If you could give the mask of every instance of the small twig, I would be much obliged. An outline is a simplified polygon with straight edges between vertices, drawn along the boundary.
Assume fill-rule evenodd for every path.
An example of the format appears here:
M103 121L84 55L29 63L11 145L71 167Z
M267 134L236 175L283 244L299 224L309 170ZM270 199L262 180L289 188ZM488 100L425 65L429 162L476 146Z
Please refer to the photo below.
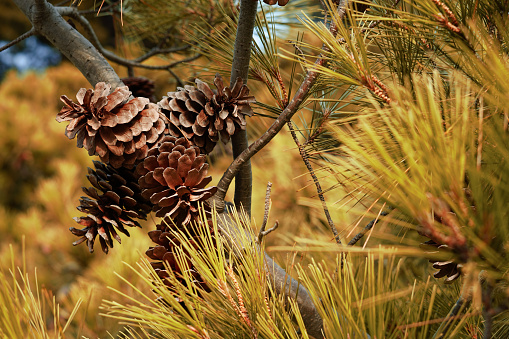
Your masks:
M357 234L352 238L348 244L349 246L353 246L354 245L370 230L377 224L380 219L380 216L386 216L394 209L390 206L388 211L383 211L374 219L367 224L362 231Z
M332 112L331 110L327 109L323 115L322 119L318 127L314 133L310 136L308 138L302 145L304 147L308 146L308 145L313 143L316 138L322 133L323 127L323 126L330 116L330 115Z
M260 245L264 237L273 231L277 229L279 225L278 221L276 221L274 226L271 228L267 230L265 230L267 225L271 202L270 203L270 198L272 183L268 181L266 192L265 202L264 213L264 218L257 238L256 241Z
M441 325L433 337L433 339L440 339L444 337L447 333L449 329L453 324L453 321L468 316L468 314L458 315L460 311L467 309L472 299L468 295L466 298L462 295L461 295L448 314L445 318L437 319L436 318L435 323L442 323Z
M279 221L277 220L276 219L274 226L270 228L267 230L265 230L265 227L261 228L260 229L259 236L258 234L257 241L258 243L262 243L261 242L265 236L274 231L277 229L279 225Z
M164 48L156 47L152 49L148 52L142 56L139 57L133 60L134 61L140 63L144 61L153 56L160 54L166 54L180 52L188 49L193 45L187 44L186 45L168 48Z
M270 199L272 183L270 182L267 183L267 184L265 200L264 211L264 217L263 222L261 228L263 230L265 229L268 219L270 208L271 203Z
M484 117L483 115L484 111L483 102L483 97L479 97L479 121L478 138L477 153L477 157L476 161L477 169L479 172L481 169L482 158L483 138L483 121Z
M33 26L30 30L25 33L24 33L15 39L8 43L0 47L0 52L1 52L24 40L35 34L35 30Z
M78 12L75 8L70 8L67 7L63 8L56 8L62 15L67 15L78 21L85 30L91 41L94 46L108 59L121 65L128 67L135 67L153 70L168 70L182 63L189 62L201 57L201 54L197 54L193 56L164 65L148 65L132 60L121 57L103 47L91 25L87 19Z
M492 337L493 323L492 310L493 312L492 302L492 298L493 286L489 282L485 282L482 291L482 296L483 310L482 312L484 320L484 324L483 339L489 339Z
M320 200L330 228L334 236L335 241L341 246L341 241L338 232L330 215L323 193L320 183L311 165L306 151L299 141L297 137L292 123L289 120L287 124L290 131L293 139L297 146L302 159L304 162L312 178L317 190L318 195Z
M169 67L168 71L175 79L177 83L177 86L182 87L184 87L184 83L176 73L170 68Z

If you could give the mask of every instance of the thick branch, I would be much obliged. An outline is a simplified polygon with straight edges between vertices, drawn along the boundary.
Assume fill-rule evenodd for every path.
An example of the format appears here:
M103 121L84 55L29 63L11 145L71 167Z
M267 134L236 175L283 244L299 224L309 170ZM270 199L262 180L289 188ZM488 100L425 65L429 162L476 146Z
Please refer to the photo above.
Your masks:
M230 87L234 84L237 78L241 77L246 84L247 82L252 43L252 39L257 12L258 0L241 0L240 5L240 11L236 36L232 68L230 82ZM250 161L247 160L240 164L235 177L235 191L234 200L237 210L242 206L249 216L251 212L252 186L252 174ZM233 157L236 158L246 150L248 146L247 130L241 130L232 136L232 143Z
M270 281L274 289L277 294L283 294L287 297L294 299L297 303L308 334L319 339L323 337L323 321L310 296L306 288L296 280L289 276L284 269L277 265L265 252L264 257L266 269ZM251 236L251 234L239 229L234 221L232 221L228 213L220 213L218 216L218 225L225 239L229 241L233 249L241 242L239 238L243 231L252 238L252 243L256 244L256 239ZM238 255L242 255L241 251Z
M91 43L84 37L79 32L66 22L53 6L46 1L42 0L37 0L37 6L34 1L28 0L14 0L15 3L32 23L37 34L44 36L50 42L66 57L76 66L92 85L102 81L111 84L113 88L122 85L121 80L110 65Z

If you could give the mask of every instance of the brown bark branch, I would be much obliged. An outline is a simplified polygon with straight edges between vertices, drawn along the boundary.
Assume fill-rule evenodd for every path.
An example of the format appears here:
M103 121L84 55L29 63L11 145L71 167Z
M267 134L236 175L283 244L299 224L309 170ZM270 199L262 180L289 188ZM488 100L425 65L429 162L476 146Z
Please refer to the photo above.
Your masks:
M227 169L218 183L218 191L211 200L220 211L224 206L224 198L231 182L242 166L253 156L269 143L280 131L283 127L293 116L299 109L301 104L308 95L311 89L319 77L319 73L313 70L308 70L305 78L290 102L279 116L262 136L250 145L239 155L234 160ZM347 0L341 0L338 6L338 10L340 17L344 17ZM318 68L327 66L327 61L321 54L315 63ZM328 29L335 37L337 33L337 29L333 22ZM322 47L323 51L328 51L327 45Z
M123 85L117 74L105 59L92 44L75 29L64 20L54 6L43 0L38 0L37 3L32 0L13 0L16 5L27 17L33 25L36 33L42 35L51 43L66 57L74 64L93 86L98 82L104 81L112 85L113 88Z
M232 87L238 77L242 78L245 84L247 83L250 59L251 53L252 39L257 12L258 0L241 0L240 5L240 10L234 48L233 62L231 72L230 85ZM235 176L235 188L234 201L237 209L242 208L251 216L252 184L252 173L250 161L247 158L239 167ZM246 130L240 130L232 136L232 148L234 160L248 148L248 140Z

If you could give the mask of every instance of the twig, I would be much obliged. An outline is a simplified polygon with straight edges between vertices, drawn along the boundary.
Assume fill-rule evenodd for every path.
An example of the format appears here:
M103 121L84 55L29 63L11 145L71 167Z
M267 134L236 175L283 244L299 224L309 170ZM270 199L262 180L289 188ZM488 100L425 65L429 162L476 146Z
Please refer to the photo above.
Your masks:
M169 67L168 71L175 79L177 83L177 86L182 87L184 87L184 83L176 73L170 68Z
M302 146L305 147L313 143L316 138L320 135L323 129L323 126L330 116L330 115L332 112L331 110L327 109L323 115L322 120L321 120L319 125L315 132L310 136L308 138L303 144Z
M265 227L261 228L257 239L258 243L261 243L264 237L277 229L279 225L279 221L277 220L276 220L273 227L272 227L267 230L265 230Z
M163 48L157 47L153 48L148 52L142 56L139 57L133 60L134 61L140 63L144 61L153 56L160 54L166 54L180 52L189 49L193 45L187 44L186 45L168 48Z
M477 156L477 160L476 164L477 166L477 170L480 171L481 169L482 158L483 138L483 123L484 115L483 117L484 110L483 101L483 97L479 97L479 124L478 135Z
M322 206L330 228L334 236L335 241L341 246L341 242L339 234L330 215L323 193L320 183L309 161L308 155L306 151L299 141L296 135L292 122L288 121L287 125L288 125L291 135L299 150L300 155L306 166L308 171L310 174L316 187L319 198L322 204Z
M268 220L269 213L270 209L270 198L272 183L268 181L266 192L265 202L264 209L264 217L258 236L256 240L258 244L262 244L261 243L264 237L273 231L276 230L279 225L278 221L276 221L274 226L266 231L265 230Z
M73 63L92 85L102 81L109 83L114 89L122 84L121 80L111 66L91 43L63 19L60 13L70 12L76 8L65 7L62 11L57 11L48 1L38 1L37 6L33 6L35 2L26 0L14 0L14 2L32 23L37 34L40 34L46 38L67 58Z
M24 33L15 39L1 47L0 48L0 52L1 52L24 40L35 34L35 29L32 27L30 30L25 33Z
M215 203L217 208L224 208L224 198L229 186L241 167L253 156L267 145L279 132L298 110L301 104L307 96L319 77L319 73L312 70L308 70L305 78L290 102L283 111L264 134L243 151L230 165L221 178L217 186L218 190L216 194L211 200ZM316 61L314 69L327 66L328 60L321 55ZM329 30L333 36L337 36L337 29L332 22ZM347 1L343 0L338 7L338 12L345 6ZM325 53L329 51L327 46L323 44L322 49ZM344 16L344 10L340 13Z
M377 224L380 219L379 217L382 216L386 216L394 209L391 207L389 207L389 211L383 211L374 219L367 224L362 231L357 234L352 238L348 244L349 246L353 246L354 245L370 230Z
M94 45L107 59L124 66L142 68L152 70L168 70L182 63L193 61L202 56L199 53L193 56L164 65L147 65L137 61L124 58L104 48L98 38L89 21L74 8L64 7L66 8L56 8L63 14L71 17L81 24L81 25L85 30L91 41Z
M434 321L437 323L441 322L441 325L434 335L432 339L440 339L444 337L447 333L449 329L453 324L453 321L468 316L467 314L463 315L458 315L460 311L467 309L471 301L471 299L469 296L465 297L461 295L448 314L445 318L437 319Z
M492 297L493 287L490 282L485 282L485 283L482 289L482 294L483 312L482 312L484 320L484 324L483 339L489 339L492 337L493 323L492 310L493 312L492 301Z

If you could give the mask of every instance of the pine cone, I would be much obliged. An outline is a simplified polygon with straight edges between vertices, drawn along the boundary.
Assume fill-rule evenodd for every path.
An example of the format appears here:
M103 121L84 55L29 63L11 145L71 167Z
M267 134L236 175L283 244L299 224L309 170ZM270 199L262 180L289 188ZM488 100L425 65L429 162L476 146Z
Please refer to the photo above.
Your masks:
M172 219L176 225L186 225L198 216L198 203L209 198L217 191L217 187L204 188L212 180L210 176L206 176L208 168L205 155L200 155L199 149L191 145L188 139L166 136L159 147L150 151L147 158L136 167L136 174L140 176L139 183L142 190L142 196L154 205L153 211L157 211L156 216L161 217L167 215Z
M162 110L170 121L169 125L170 133L175 136L183 136L190 140L195 145L199 147L202 154L210 153L220 138L225 144L236 131L245 129L246 124L245 115L251 116L253 112L249 104L256 102L253 96L249 96L249 90L240 77L236 80L233 89L224 86L221 76L217 74L214 80L217 91L216 93L203 81L196 79L196 87L187 85L183 88L179 88L177 92L171 92L158 103Z
M60 97L65 105L55 119L59 122L70 121L65 133L70 140L77 136L77 146L86 148L90 155L98 155L103 162L109 162L113 167L118 168L122 166L131 168L137 160L145 158L149 150L162 138L165 127L165 117L160 113L156 104L149 103L149 98L135 98L128 101L131 94L126 86L117 88L110 94L111 86L103 82L98 82L94 90L81 88L77 95L78 103L72 101L64 95Z
M443 277L447 276L444 283L448 284L459 278L461 274L462 265L455 262L451 260L447 261L439 261L429 260L429 262L433 263L432 267L439 270L433 274L435 278L439 279ZM432 251L435 248L441 251L446 251L448 247L444 245L439 244L432 240L430 240L421 244L420 247L424 249L429 251L431 246ZM433 251L436 252L436 250Z
M124 84L128 87L134 97L142 97L149 98L151 102L156 102L155 95L155 82L147 78L141 77L127 77L121 79Z
M288 0L263 0L263 2L269 5L275 5L276 3L280 6L284 6L290 1Z
M123 226L140 226L140 224L131 218L145 219L151 208L150 203L141 197L141 190L137 183L136 178L132 172L124 168L117 170L109 166L94 160L95 171L88 167L88 178L93 187L81 188L89 197L81 197L80 204L76 209L89 214L85 217L77 217L73 219L85 228L81 229L69 228L73 234L82 237L72 244L77 245L86 241L90 251L92 254L96 236L100 234L99 238L103 252L108 253L108 247L113 247L112 237L121 243L117 230L129 236L129 232Z
M152 241L158 245L149 248L145 254L150 258L157 261L151 263L151 265L159 276L168 287L172 287L171 283L166 278L170 277L164 264L173 271L177 277L182 277L184 268L178 265L175 248L182 247L179 241L173 234L169 225L173 225L172 221L168 216L157 226L157 230L151 231L148 234ZM206 291L211 291L193 266L191 261L187 259L187 268L195 280L193 282ZM191 242L195 248L199 251L199 236L193 227L186 227L186 231L190 239L197 239ZM210 232L213 232L210 222L205 226L210 228ZM182 283L186 283L183 279L179 279ZM195 227L204 227L202 224Z

